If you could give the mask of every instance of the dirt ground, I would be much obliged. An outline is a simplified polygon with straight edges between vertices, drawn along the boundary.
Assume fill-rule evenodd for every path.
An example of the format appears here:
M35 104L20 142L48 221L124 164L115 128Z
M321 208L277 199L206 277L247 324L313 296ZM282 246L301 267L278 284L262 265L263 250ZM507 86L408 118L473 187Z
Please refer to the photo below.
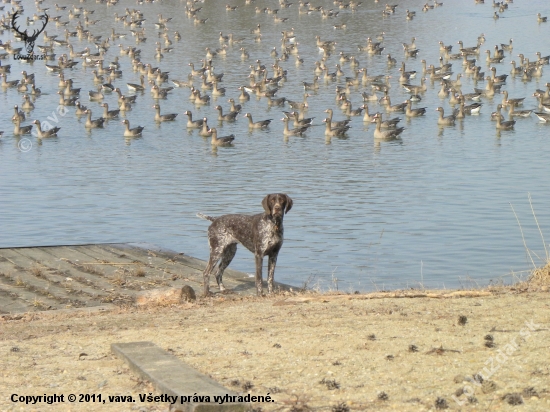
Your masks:
M151 341L236 392L273 396L275 403L253 404L254 411L332 411L337 412L371 410L424 411L440 409L498 411L550 411L550 296L548 291L522 292L510 289L473 291L473 297L436 297L390 298L381 294L363 295L295 294L289 292L266 298L247 298L234 295L219 296L168 307L143 308L129 307L98 314L71 314L51 312L25 315L21 318L0 318L0 371L1 381L0 410L71 411L167 411L167 403L68 403L27 405L10 401L11 395L76 394L131 395L154 393L153 387L130 372L126 364L111 353L110 344L116 342ZM433 295L408 291L409 296L436 296L449 291L435 291Z

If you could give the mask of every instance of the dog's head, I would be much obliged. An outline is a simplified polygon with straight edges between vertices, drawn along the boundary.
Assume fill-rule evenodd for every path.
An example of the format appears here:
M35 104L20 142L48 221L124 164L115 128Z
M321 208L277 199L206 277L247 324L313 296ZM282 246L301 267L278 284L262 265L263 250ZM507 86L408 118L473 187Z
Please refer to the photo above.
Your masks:
M284 194L280 194L269 194L263 199L262 204L266 213L271 217L282 219L283 215L287 213L291 209L293 205L293 201L288 195Z

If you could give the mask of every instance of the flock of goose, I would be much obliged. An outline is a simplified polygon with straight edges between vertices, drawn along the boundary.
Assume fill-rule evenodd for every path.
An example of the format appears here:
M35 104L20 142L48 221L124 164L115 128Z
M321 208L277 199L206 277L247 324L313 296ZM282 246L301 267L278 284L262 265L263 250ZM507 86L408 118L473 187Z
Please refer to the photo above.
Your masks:
M510 98L504 87L510 75L527 82L541 78L550 58L539 52L532 59L521 54L513 61L510 73L497 73L496 65L502 62L513 49L513 40L486 50L487 74L483 70L481 55L486 36L480 35L475 46L466 46L460 41L454 46L439 42L440 57L438 63L428 64L412 38L411 43L402 43L405 59L417 59L422 66L417 70L408 70L404 62L384 52L384 32L358 46L358 56L339 51L336 42L316 36L316 44L321 57L315 62L307 65L298 53L299 43L293 29L282 30L281 48L270 47L264 60L272 60L270 66L257 59L251 66L246 85L238 88L227 109L218 103L214 108L219 125L247 117L248 129L266 129L274 119L254 120L250 112L242 113L244 107L253 97L270 108L279 107L284 115L284 137L303 136L314 124L314 118L307 116L308 98L329 89L325 86L335 82L335 101L344 118L339 120L333 118L334 110L328 107L324 121L326 139L346 136L352 117L362 116L363 122L375 123L374 138L381 140L399 139L405 127L400 127L400 114L410 119L423 116L429 111L426 107L418 107L430 83L439 88L438 97L447 100L453 111L446 114L442 106L435 108L438 113L437 124L442 127L454 126L457 120L480 113L484 99L491 99L500 93L503 99L491 117L498 130L513 130L517 118L529 117L533 112L541 122L550 122L550 82L544 90L537 89L532 92L538 103L538 110L519 110L525 98ZM60 106L75 106L75 115L85 117L84 127L89 130L105 127L112 120L130 112L145 92L150 92L156 102L151 109L151 118L157 123L179 121L178 113L162 113L161 102L172 97L176 88L190 89L189 100L196 107L211 105L211 101L232 93L222 86L224 74L214 72L214 61L230 53L239 53L244 65L249 58L249 52L242 44L247 40L262 42L262 28L259 23L250 28L250 39L237 38L232 34L219 33L219 47L206 47L200 68L189 62L190 71L185 80L178 80L150 62L154 59L159 62L176 47L182 35L169 29L172 19L158 14L154 24L157 38L154 56L142 56L138 46L114 46L123 38L133 36L137 45L147 40L148 21L141 10L126 8L124 15L114 14L115 25L127 29L119 33L113 28L110 34L93 33L93 27L98 21L92 19L94 10L81 5L44 7L43 0L36 0L34 15L26 18L29 28L46 13L60 34L53 35L43 32L41 45L35 45L46 60L31 62L35 68L41 67L58 75L57 92ZM22 93L22 104L15 106L11 120L14 124L13 134L19 136L32 133L40 139L58 136L60 128L35 120L24 126L43 91L35 85L35 75L22 70L20 79L11 79L11 64L3 64L3 60L22 53L22 47L14 47L15 42L23 42L22 36L12 29L12 15L25 12L21 0L3 0L11 7L1 6L0 33L11 30L15 37L0 44L0 86L4 92ZM289 19L279 16L279 10L288 9L304 15L319 14L324 19L337 18L341 11L353 13L365 5L358 1L335 0L331 9L304 1L295 4L280 0L277 9L255 7L255 0L246 0L244 5L226 5L227 13L238 12L241 7L254 7L256 12L272 15L275 23L283 23ZM304 94L302 101L294 101L282 96L287 75L286 62L293 57L296 66L311 67L312 82L302 81ZM398 84L411 95L406 101L392 104L389 88L397 86L388 72L372 75L358 61L364 55L379 57L387 60L388 71L399 66ZM197 129L200 136L210 138L213 146L233 145L235 134L218 137L217 128L209 127L207 116L194 120L192 110L181 113L187 117L186 128ZM87 96L76 87L70 73L80 65L91 68L90 84L94 85ZM208 18L201 18L202 2L187 0L184 13L196 25L208 24ZM382 11L382 18L414 20L417 12L400 10L400 6L386 4ZM135 76L139 76L139 83L126 83L122 78L131 74L122 72L119 59L129 59ZM131 127L129 120L125 118L123 136L136 137L143 135L144 126ZM470 77L475 83L483 81L485 85L470 92L462 92L462 77ZM497 2L493 2L495 20L507 11L512 0ZM85 99L103 108L101 117L93 118L92 108L84 106ZM421 8L426 13L444 5L434 0ZM114 6L118 0L97 0L103 7ZM351 100L360 94L363 104L353 109ZM545 24L547 19L539 13L533 23ZM78 42L86 42L87 46L81 51L73 50ZM109 110L108 99L116 101L118 108ZM346 30L346 24L333 24L334 30ZM373 106L379 107L381 111L374 113ZM412 83L417 76L420 83ZM118 51L111 59L112 50ZM484 0L471 0L480 4ZM338 64L331 64L335 57Z

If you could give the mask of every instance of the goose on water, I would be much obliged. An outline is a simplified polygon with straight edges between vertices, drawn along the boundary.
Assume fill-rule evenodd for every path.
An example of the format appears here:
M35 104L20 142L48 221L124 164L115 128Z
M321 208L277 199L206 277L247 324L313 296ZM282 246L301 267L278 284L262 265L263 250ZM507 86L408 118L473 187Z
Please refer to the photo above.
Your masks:
M203 119L193 120L192 117L192 112L190 111L185 111L184 114L188 116L187 127L188 128L201 128L203 124Z
M106 120L102 117L93 120L91 119L92 113L91 109L87 109L86 112L87 117L85 123L85 127L89 129L94 128L102 128L105 121Z
M87 107L82 105L79 101L75 102L76 109L75 113L77 116L81 116L85 114L86 114L87 108Z
M209 128L206 117L205 117L201 120L203 120L202 126L200 132L199 130L199 135L203 136L204 137L210 137L212 134L212 129Z
M15 125L13 134L17 136L21 135L30 134L33 127L32 124L27 126L22 126L20 125L20 121L18 118L14 123Z
M504 121L499 117L497 117L496 120L496 128L499 130L511 130L513 129L516 122L515 120L505 121Z
M285 126L284 124L283 134L286 136L302 136L307 130L309 126L310 125L304 126L300 126L293 129L289 129L289 123L290 119L288 117L284 117L286 118L280 119L284 122Z
M238 116L238 112L234 111L231 111L225 114L223 114L223 110L222 106L219 105L214 108L219 111L218 112L218 120L221 121L235 121L237 116Z
M143 92L145 89L145 82L143 74L142 76L141 74L140 79L141 84L129 83L127 83L127 87L130 91L134 91L134 92L138 91L139 92Z
M409 98L406 102L407 104L406 108L405 113L407 117L414 117L423 116L426 112L426 108L412 108L412 103L410 99Z
M444 116L444 111L443 107L439 107L435 110L439 112L439 116L437 122L438 125L443 126L451 126L455 125L456 117L454 114L452 114L448 116Z
M23 120L24 122L26 117L24 112L18 109L18 105L14 105L14 114L11 119L14 124L18 119L21 123Z
M270 119L254 122L250 113L247 113L243 116L248 118L248 120L249 128L254 129L263 129L267 127L268 127L272 120L273 119Z
M334 121L333 118L333 110L331 109L327 109L323 112L328 113L328 117L327 118L330 122L330 126L334 128L344 127L348 125L348 124L352 121L348 119L340 121Z
M330 137L344 137L347 131L351 127L348 125L333 127L333 125L330 119L326 118L322 121L326 124L325 129L325 136Z
M30 96L27 94L25 94L24 97L24 101L21 107L22 107L22 109L27 111L31 110L35 108L35 106L30 100Z
M102 117L105 119L111 119L119 117L120 109L113 110L109 110L108 105L108 103L104 103L100 105L104 108Z
M155 116L154 118L156 122L173 121L175 120L178 114L177 113L167 114L160 114L160 104L156 104L152 106L155 110Z
M217 138L217 131L216 127L211 129L212 133L211 142L212 146L222 147L223 146L227 147L232 145L235 138L233 134L226 136L221 137Z
M57 137L57 133L60 129L60 127L54 127L48 130L42 130L41 128L41 124L39 120L36 120L32 123L36 126L37 132L36 136L41 139L43 138L56 137Z
M382 119L380 115L375 116L376 123L376 127L374 133L374 138L381 140L392 140L400 138L400 134L404 131L403 127L393 129L381 130Z
M130 124L128 120L123 120L122 122L125 126L124 136L127 137L134 137L141 136L144 129L144 127L140 126L138 126L134 128L130 128Z

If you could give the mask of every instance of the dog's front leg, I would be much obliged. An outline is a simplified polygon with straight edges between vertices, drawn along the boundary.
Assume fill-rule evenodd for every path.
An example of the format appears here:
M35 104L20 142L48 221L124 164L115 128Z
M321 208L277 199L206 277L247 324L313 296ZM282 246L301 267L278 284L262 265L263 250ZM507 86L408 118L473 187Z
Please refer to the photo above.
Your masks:
M277 254L275 253L270 255L269 254L268 263L268 292L269 294L273 293L274 287L274 274L277 258Z
M259 253L255 253L256 273L255 281L257 290L257 294L258 296L262 296L263 290L262 278L262 274L263 256Z

